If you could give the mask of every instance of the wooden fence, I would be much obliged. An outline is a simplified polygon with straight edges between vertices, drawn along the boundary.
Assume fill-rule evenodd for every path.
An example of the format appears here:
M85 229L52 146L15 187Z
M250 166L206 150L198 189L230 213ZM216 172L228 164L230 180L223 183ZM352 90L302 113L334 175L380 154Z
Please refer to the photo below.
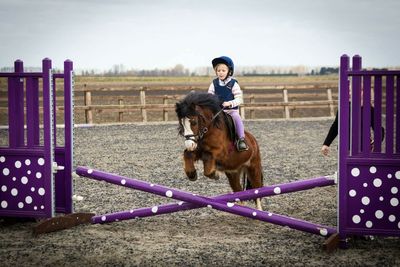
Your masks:
M175 103L181 99L192 90L207 91L208 84L161 84L153 83L148 86L141 86L129 84L130 83L103 83L75 84L74 93L74 109L75 123L84 123L91 124L96 123L125 122L172 121L176 120L175 109ZM334 116L338 101L337 85L330 84L326 85L319 84L281 85L241 84L244 95L244 104L241 105L240 112L243 119L278 118L290 119L296 117L307 117ZM7 98L3 93L0 97L0 125L6 125L8 119ZM63 111L63 97L59 96L57 100L57 110ZM300 110L308 110L305 115L300 115ZM57 122L63 119L58 115Z
M176 102L183 98L187 93L193 90L205 91L206 86L201 87L185 86L181 87L177 86L164 87L156 86L152 87L108 88L93 88L87 84L78 90L83 92L83 100L81 105L75 105L75 112L85 111L85 123L91 124L96 123L93 114L97 112L111 112L119 114L116 119L119 123L124 121L124 114L133 111L139 111L142 123L149 121L148 111L158 111L162 113L162 121L168 121L172 119L176 119L174 110ZM305 85L296 86L291 84L290 86L273 86L243 87L244 95L244 104L241 105L240 112L243 119L249 118L256 119L256 111L275 110L281 110L282 114L281 118L291 119L291 111L299 108L320 109L324 109L328 110L328 116L334 116L337 105L337 86ZM93 95L99 92L107 92L108 96L113 98L115 103L102 104L98 104L95 99L104 98L99 96L95 97ZM133 101L136 97L136 103L126 103L127 91L133 96Z

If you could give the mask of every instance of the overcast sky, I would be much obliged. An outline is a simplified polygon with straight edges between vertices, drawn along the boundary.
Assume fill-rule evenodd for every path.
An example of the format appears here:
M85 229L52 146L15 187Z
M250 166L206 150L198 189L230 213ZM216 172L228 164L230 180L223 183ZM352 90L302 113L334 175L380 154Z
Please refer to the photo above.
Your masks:
M337 66L341 55L345 53L349 55L361 54L365 67L400 66L400 0L394 0L292 0L218 0L163 0L142 0L0 0L0 66L12 66L14 59L22 59L26 66L40 66L42 58L47 57L53 59L53 65L60 67L66 58L73 60L75 68L82 69L88 68L102 70L111 68L116 64L122 64L127 68L141 69L166 68L181 64L188 68L192 68L209 65L212 58L222 55L230 56L236 65L245 66L267 65L272 66Z

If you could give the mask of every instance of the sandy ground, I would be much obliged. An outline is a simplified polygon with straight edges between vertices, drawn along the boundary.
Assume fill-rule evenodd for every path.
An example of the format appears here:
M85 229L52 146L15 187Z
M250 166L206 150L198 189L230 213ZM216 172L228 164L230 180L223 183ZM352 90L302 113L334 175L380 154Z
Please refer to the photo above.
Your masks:
M328 253L322 250L323 237L229 214L210 209L197 209L177 213L100 225L83 225L70 229L34 237L32 231L33 222L18 223L13 225L0 224L0 266L400 266L400 238L376 237L372 240L359 239L350 241L350 249ZM210 180L202 175L202 166L198 163L199 179L193 183L185 178L181 157L183 146L182 138L177 135L177 124L168 124L103 126L75 129L75 164L102 170L208 196L229 193L230 189L225 176L218 181ZM267 185L332 174L336 171L337 142L333 142L331 157L325 158L320 155L320 147L332 120L314 120L286 121L245 121L245 127L255 135L261 147L265 180ZM75 202L75 210L81 212L93 212L98 214L143 207L148 207L172 201L157 196L80 177L75 177L75 193L85 199ZM265 210L295 217L330 226L336 226L336 186L332 186L262 199ZM4 130L0 136L5 137Z

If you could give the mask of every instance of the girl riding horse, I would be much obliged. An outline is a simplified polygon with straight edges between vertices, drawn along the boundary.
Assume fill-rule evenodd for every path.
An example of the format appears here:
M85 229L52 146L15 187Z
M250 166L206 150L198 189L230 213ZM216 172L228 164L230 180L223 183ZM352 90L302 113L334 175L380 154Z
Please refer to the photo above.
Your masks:
M234 192L242 191L241 178L245 174L252 188L258 188L263 186L263 179L260 152L258 144L254 136L250 132L245 132L248 148L246 151L238 152L234 145L234 138L231 137L227 124L228 118L221 108L221 102L217 96L207 93L192 92L185 97L182 101L176 103L176 111L179 121L179 133L185 137L185 149L183 155L185 172L188 178L193 181L197 179L197 173L194 163L199 160L203 160L204 170L204 175L212 179L218 179L217 171L223 171L228 179L231 187ZM258 209L261 210L261 201L257 198L256 203Z

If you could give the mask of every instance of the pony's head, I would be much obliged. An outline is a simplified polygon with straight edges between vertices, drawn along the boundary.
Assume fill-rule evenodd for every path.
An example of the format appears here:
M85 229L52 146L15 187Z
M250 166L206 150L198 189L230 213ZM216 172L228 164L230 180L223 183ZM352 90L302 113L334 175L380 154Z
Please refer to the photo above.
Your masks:
M190 151L197 149L197 141L201 139L208 130L209 127L218 126L220 122L220 118L216 115L221 109L221 102L216 95L200 92L190 92L184 99L177 103L175 109L179 122L179 129L178 127L179 134L185 137L185 146Z

